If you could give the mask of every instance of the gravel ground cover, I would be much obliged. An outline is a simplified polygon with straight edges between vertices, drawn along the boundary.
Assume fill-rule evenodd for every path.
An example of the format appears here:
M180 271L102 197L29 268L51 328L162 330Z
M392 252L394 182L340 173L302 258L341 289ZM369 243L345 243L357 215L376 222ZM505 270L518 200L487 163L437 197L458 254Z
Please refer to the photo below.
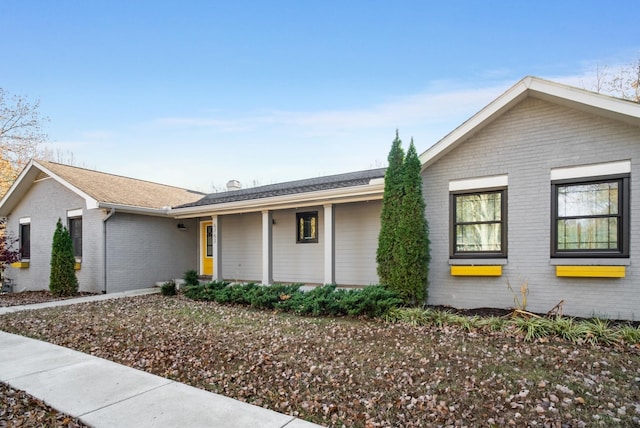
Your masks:
M454 326L424 327L345 318L304 318L282 313L260 311L208 302L196 302L180 297L153 295L3 315L0 319L0 329L48 341L231 397L328 426L368 427L389 426L541 426L550 427L635 426L640 424L640 349L630 346L605 347L573 344L559 340L524 342L520 336L502 332L467 331Z

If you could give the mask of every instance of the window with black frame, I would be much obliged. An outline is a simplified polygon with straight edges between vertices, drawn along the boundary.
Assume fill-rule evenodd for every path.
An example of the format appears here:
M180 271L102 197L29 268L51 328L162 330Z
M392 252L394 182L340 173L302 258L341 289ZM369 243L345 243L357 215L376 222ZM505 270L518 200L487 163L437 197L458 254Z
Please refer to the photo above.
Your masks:
M71 236L74 254L77 259L82 257L82 217L77 217L73 218L68 218L69 232Z
M318 215L317 210L313 212L304 212L296 213L296 243L318 243Z
M22 260L30 260L30 235L31 223L24 223L20 224L19 235L20 251L20 255Z
M506 188L492 191L451 193L451 257L469 258L498 257L507 257L506 238Z
M629 257L629 175L620 175L606 178L556 181L552 183L552 257Z

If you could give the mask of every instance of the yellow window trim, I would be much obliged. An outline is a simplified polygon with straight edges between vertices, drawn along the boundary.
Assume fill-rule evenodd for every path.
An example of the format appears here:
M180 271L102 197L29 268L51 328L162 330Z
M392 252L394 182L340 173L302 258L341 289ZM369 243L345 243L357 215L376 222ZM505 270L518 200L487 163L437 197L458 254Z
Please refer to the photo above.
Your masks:
M556 276L561 277L583 277L606 278L625 278L626 270L625 266L556 266Z
M11 264L11 267L19 269L25 268L29 268L29 266L30 262L26 261L19 261Z
M461 265L455 265L451 267L451 276L502 276L502 265L481 265L477 266Z

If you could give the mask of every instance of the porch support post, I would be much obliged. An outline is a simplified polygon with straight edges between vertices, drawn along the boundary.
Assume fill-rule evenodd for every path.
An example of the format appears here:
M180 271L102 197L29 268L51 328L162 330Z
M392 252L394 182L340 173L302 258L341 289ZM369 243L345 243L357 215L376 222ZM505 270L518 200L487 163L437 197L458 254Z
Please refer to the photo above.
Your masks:
M272 212L268 210L264 210L262 213L262 282L264 285L273 283L272 264L272 233L273 221Z
M335 259L334 255L335 251L334 236L335 238L334 227L334 208L333 204L324 205L324 284L335 284Z
M212 279L219 281L223 280L222 263L221 256L222 258L222 249L221 234L220 221L219 216L213 214L212 219L212 228L213 272Z

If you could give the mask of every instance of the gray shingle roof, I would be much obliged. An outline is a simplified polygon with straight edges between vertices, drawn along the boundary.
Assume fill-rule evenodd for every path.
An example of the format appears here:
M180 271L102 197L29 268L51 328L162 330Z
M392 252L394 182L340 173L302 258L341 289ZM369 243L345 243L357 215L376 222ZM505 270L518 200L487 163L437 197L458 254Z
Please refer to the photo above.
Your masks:
M196 202L185 204L176 208L181 208L210 205L256 199L289 195L309 192L342 188L369 184L370 180L384 177L386 168L375 169L320 177L287 182L244 189L214 193L208 195Z

